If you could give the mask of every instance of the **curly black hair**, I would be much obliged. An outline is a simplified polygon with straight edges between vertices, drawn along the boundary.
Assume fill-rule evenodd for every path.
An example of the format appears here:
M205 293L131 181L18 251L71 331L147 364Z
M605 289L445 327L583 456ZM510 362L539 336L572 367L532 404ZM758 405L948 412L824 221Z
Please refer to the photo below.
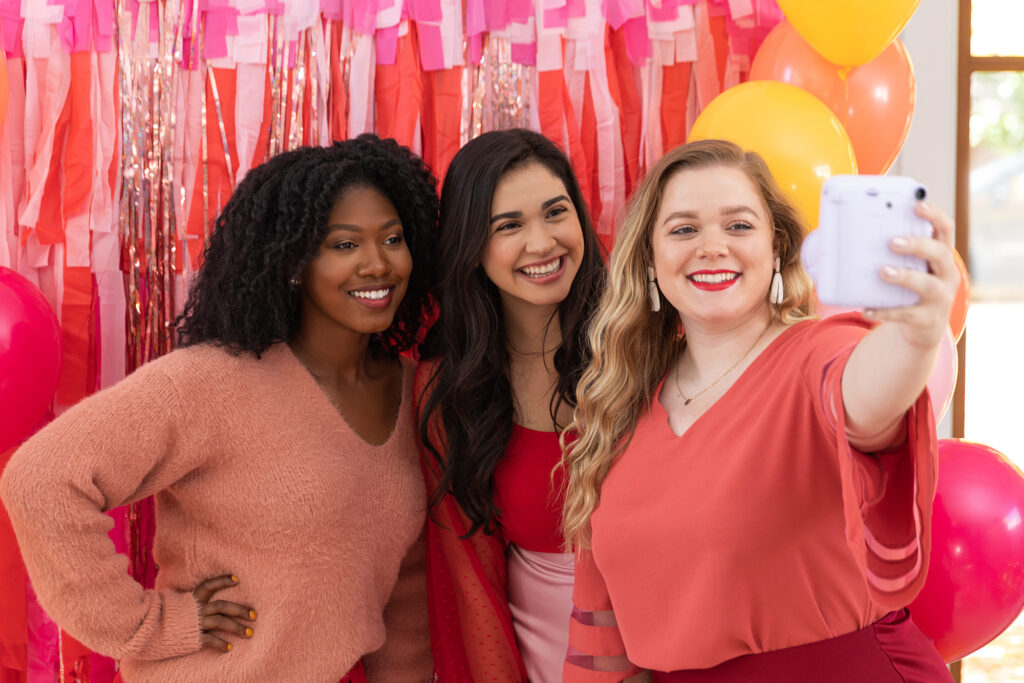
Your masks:
M278 154L247 173L216 220L197 278L192 286L182 316L176 321L181 346L211 343L238 353L248 351L258 356L276 342L290 341L299 329L301 309L299 290L291 281L303 273L324 239L330 210L350 189L370 186L386 196L396 208L414 265L407 291L388 330L374 336L370 347L389 356L417 347L430 310L429 289L433 280L430 250L437 223L439 203L434 176L420 158L393 140L366 134L325 147L304 147Z

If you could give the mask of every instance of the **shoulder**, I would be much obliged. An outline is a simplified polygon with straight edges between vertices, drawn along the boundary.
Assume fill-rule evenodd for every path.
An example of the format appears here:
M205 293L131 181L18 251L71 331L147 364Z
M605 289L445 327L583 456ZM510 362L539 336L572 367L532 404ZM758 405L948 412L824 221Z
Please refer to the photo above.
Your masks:
M815 349L841 347L855 343L868 333L877 323L866 320L860 312L852 312L835 315L824 319L806 321L795 324L785 335L783 345L788 352L812 353Z

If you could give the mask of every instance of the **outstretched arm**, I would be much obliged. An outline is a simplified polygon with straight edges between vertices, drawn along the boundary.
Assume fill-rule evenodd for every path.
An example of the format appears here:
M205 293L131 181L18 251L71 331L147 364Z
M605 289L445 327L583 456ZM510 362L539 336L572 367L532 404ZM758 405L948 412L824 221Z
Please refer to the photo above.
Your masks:
M891 309L874 309L864 312L867 318L882 322L862 339L853 350L843 374L842 391L846 414L847 436L852 446L863 452L875 452L896 444L903 438L903 416L921 394L932 371L939 345L946 329L959 278L953 255L954 230L950 218L931 205L921 202L914 208L917 214L931 223L935 232L933 238L913 237L894 240L891 247L894 252L916 256L928 261L929 273L886 267L880 276L886 281L906 288L921 296L917 305Z

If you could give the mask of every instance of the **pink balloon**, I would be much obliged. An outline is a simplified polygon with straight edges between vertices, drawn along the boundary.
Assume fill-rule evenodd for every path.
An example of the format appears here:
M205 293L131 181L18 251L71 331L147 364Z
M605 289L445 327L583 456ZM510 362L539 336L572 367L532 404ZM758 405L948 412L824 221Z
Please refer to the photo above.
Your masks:
M985 645L1006 629L1017 618L1024 605L1024 474L1002 454L987 446L957 439L939 440L939 479L933 510L930 564L924 587L910 607L912 617L921 630L930 637L946 662L956 661Z
M17 444L36 427L47 410L55 392L61 368L62 354L61 331L54 312L41 292L25 278L9 268L0 267L0 417L0 452Z
M936 423L941 422L951 402L958 372L958 359L952 334L948 328L940 344L935 364L927 383L929 394ZM860 308L826 305L818 303L817 312L822 319L843 313L860 312Z
M948 327L940 344L934 367L927 383L936 423L940 422L948 409L954 392L958 370L958 358L952 333Z

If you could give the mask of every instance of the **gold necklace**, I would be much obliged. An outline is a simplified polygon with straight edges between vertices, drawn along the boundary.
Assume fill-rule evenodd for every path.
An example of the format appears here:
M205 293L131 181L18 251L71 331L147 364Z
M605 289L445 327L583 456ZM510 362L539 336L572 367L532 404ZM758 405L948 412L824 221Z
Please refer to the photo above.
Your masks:
M677 366L675 374L675 382L678 394L684 401L684 406L688 405L695 399L713 387L739 365L756 347L771 326L771 320L765 328L764 328L752 346L731 366L721 375L711 383L692 396L688 397L682 392L679 380L679 367L681 363Z

